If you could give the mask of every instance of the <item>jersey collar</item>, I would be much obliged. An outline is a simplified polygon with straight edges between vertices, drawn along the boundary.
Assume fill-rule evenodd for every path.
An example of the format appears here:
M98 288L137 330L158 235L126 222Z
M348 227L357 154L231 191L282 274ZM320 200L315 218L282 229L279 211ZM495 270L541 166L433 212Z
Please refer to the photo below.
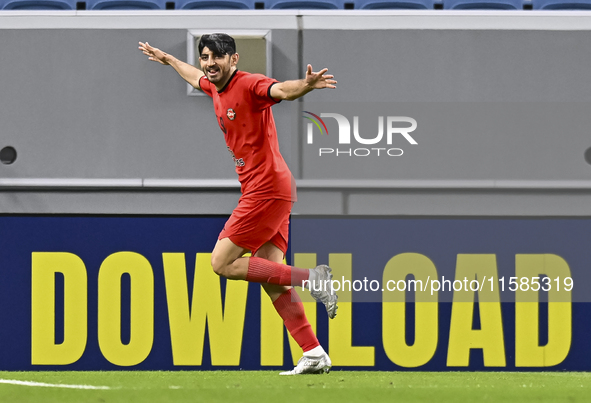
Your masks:
M224 86L218 93L219 94L226 90L226 89L229 85L232 80L238 71L238 69L236 69L231 76L227 82Z

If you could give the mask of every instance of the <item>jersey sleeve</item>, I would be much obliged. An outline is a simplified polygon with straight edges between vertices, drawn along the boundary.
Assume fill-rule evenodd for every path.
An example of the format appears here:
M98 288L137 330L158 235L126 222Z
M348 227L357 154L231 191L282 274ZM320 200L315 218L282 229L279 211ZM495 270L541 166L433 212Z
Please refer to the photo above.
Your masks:
M270 92L273 85L278 83L280 81L265 76L261 74L252 74L249 78L250 82L249 87L253 95L252 97L253 101L258 107L260 109L265 109L280 102L280 100L276 100L271 97Z
M199 80L199 85L202 91L208 95L208 96L212 97L213 91L213 84L209 81L205 75L203 75Z

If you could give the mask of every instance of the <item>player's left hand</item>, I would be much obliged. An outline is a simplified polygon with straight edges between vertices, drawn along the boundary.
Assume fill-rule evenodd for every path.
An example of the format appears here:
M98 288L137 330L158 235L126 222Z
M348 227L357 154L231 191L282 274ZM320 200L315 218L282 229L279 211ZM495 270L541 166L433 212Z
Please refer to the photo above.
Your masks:
M336 88L335 84L337 83L333 75L328 75L324 74L328 71L327 67L318 72L312 72L312 66L308 63L305 80L307 85L311 88L315 89L330 88Z
M165 57L169 56L164 52L157 48L150 46L148 42L143 43L139 41L139 48L144 54L148 56L149 60L157 62L164 65L168 65L169 64Z

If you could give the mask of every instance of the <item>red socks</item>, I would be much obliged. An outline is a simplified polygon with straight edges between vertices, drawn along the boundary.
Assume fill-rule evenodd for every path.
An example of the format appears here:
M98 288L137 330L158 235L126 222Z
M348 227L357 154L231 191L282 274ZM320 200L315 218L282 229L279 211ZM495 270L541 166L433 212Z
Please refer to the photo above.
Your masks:
M309 270L297 268L279 263L277 263L258 257L250 257L249 260L248 272L245 281L290 286L301 286L303 281L309 279Z
M306 317L302 302L295 290L290 289L279 296L273 303L275 308L283 320L285 325L289 332L303 350L305 352L311 350L320 345ZM246 281L252 282L265 283L288 286L293 285L301 286L303 281L309 279L309 270L297 268L274 262L258 257L250 257Z
M306 352L320 345L305 315L304 307L300 298L293 288L280 295L280 296L272 303L283 320L286 327L293 338L297 342L304 352Z

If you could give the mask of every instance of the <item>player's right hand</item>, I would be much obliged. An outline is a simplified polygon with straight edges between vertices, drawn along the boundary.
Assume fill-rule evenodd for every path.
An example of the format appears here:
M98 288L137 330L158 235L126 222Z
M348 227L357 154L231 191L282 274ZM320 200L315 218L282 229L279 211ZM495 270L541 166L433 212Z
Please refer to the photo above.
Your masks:
M157 62L164 65L170 64L166 60L167 54L159 49L154 47L150 46L148 42L145 43L139 42L139 48L144 54L148 56L149 60Z

